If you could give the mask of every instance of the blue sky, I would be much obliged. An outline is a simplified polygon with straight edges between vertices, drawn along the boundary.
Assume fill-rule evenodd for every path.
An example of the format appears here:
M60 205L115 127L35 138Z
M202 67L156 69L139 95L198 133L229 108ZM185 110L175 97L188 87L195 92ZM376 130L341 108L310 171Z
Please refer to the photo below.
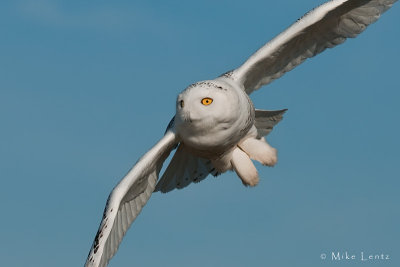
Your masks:
M0 171L1 175L0 200L2 213L0 227L0 255L2 266L82 266L92 243L109 192L138 158L160 139L174 111L176 94L195 81L213 78L239 65L257 49L309 10L323 2L314 0L294 1L170 1L162 3L155 1L69 1L39 0L35 1L1 1L0 6ZM312 59L251 96L257 108L268 109L289 108L285 118L267 139L279 150L279 162L273 169L257 165L262 180L257 188L244 188L234 172L164 195L155 193L131 228L110 266L336 266L400 266L399 162L400 158L399 93L399 72L400 10L397 4L357 38ZM344 252L355 254L390 254L390 260L375 262L320 260L321 253Z

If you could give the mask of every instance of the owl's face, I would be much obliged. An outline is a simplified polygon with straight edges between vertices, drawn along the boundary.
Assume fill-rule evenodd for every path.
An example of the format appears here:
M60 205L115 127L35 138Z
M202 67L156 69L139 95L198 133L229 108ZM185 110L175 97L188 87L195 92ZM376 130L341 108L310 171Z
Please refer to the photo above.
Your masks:
M177 98L176 109L175 124L179 134L185 144L196 148L205 149L211 148L229 141L230 137L233 133L233 125L238 121L240 112L240 100L236 90L226 83L213 80L215 81L203 81L190 86L181 93Z

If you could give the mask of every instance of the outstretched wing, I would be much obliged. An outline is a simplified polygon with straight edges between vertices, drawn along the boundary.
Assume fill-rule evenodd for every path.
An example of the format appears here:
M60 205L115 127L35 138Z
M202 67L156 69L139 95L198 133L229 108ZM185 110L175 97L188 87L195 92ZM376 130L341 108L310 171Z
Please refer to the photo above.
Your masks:
M234 71L225 74L244 86L245 90L248 94L280 77L307 59L320 53L327 48L331 48L342 43L348 38L354 38L363 31L370 24L376 21L380 16L383 13L393 5L397 0L332 0L316 8L308 13L287 29L261 48L247 60L244 64Z
M85 267L105 267L116 252L123 237L128 229L150 197L156 185L159 173L166 158L178 142L176 134L170 129L161 140L149 151L144 155L112 191L107 201L102 220L86 262Z

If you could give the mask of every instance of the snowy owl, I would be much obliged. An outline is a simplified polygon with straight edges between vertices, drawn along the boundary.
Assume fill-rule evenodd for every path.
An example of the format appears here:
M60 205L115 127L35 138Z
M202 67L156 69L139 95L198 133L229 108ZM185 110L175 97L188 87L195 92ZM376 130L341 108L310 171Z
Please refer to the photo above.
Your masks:
M112 191L108 198L100 226L96 235L85 265L93 267L106 266L117 250L124 235L152 194L157 191L168 192L176 188L183 188L194 182L198 182L206 178L210 173L215 176L230 170L234 170L245 186L256 186L259 180L258 174L252 160L257 161L267 166L273 166L277 161L277 151L267 143L265 137L282 118L286 110L274 111L255 109L248 95L254 91L280 77L307 59L320 53L326 49L342 43L348 38L354 38L379 18L381 14L392 6L397 0L331 0L308 13L283 32L262 47L239 67L220 76L216 79L198 82L189 86L178 95L176 103L176 113L169 124L162 139L142 157ZM159 173L166 158L175 148L176 152L159 180Z

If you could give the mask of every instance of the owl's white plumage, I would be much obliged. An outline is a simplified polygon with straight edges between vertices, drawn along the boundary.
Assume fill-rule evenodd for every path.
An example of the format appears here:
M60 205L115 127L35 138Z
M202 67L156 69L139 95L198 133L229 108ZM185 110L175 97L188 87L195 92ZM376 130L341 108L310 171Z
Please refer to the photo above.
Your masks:
M222 155L231 146L235 145L245 136L252 125L254 120L254 108L243 88L228 78L220 77L215 80L198 82L190 86L179 95L177 99L177 108L175 118L175 127L182 139L183 143L192 149L196 155L211 159L215 159ZM209 105L204 105L200 102L205 98L210 98L214 101ZM183 107L179 104L183 101Z
M311 11L260 49L238 68L215 79L196 83L188 87L178 96L176 104L176 114L171 121L163 138L144 155L112 191L107 201L102 220L86 262L85 266L90 267L106 266L116 252L121 241L126 232L154 191L168 192L176 188L182 188L205 179L210 173L215 176L229 170L234 170L245 186L256 186L259 180L257 171L252 160L256 160L267 166L273 166L277 161L277 151L268 144L264 138L281 119L285 110L271 111L254 109L248 94L273 81L303 62L325 50L342 43L348 38L354 38L370 24L375 21L398 0L332 0ZM159 180L160 171L165 160L173 149L177 148L169 165Z

